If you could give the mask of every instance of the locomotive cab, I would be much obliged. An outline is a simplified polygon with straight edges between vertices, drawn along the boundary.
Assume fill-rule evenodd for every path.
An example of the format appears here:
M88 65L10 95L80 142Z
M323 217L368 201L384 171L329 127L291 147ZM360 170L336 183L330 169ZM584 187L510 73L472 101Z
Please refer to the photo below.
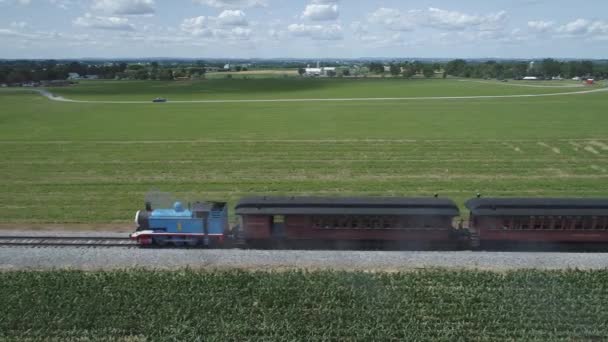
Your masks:
M141 245L172 245L179 246L184 245L193 246L202 245L206 246L219 244L223 242L228 225L227 207L225 203L217 202L197 202L192 205L188 204L187 208L179 201L173 204L172 208L158 208L152 209L150 204L146 202L146 209L138 211L135 216L136 230L130 237L135 240Z

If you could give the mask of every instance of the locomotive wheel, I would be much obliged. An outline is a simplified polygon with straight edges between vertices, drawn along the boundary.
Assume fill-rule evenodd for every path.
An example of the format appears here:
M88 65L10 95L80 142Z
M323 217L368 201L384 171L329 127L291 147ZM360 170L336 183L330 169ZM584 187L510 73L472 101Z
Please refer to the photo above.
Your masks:
M199 244L201 240L200 240L196 238L191 238L193 239L188 239L186 243L189 247L195 247Z
M171 242L174 246L179 247L184 245L185 243L181 238L177 238L173 237L171 240Z
M481 246L479 234L476 232L471 232L470 235L470 246L472 250L479 250Z
M158 236L153 238L153 244L160 246L166 246L168 242L168 240L166 236Z

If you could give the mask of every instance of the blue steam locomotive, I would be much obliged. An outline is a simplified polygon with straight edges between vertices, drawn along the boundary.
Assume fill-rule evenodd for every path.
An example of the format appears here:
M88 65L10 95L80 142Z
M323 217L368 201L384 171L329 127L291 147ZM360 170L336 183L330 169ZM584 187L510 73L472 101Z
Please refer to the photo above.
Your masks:
M163 246L169 244L178 246L182 245L191 246L210 246L221 245L229 229L227 204L220 202L197 202L185 208L181 202L175 202L172 208L164 209L152 209L150 202L146 202L146 209L138 211L135 216L135 222L139 228L130 237L138 241L141 246L152 245Z

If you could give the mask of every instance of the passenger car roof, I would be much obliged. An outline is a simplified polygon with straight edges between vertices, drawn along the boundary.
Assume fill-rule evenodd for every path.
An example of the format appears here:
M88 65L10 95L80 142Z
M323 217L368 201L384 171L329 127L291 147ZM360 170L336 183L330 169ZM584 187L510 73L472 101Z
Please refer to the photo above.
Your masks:
M285 197L258 196L242 198L236 205L236 213L240 215L253 215L257 214L266 215L384 215L430 215L453 216L459 215L458 207L452 200L443 198L382 197Z
M469 200L465 203L466 207L470 210L473 215L482 216L522 216L527 215L544 216L572 216L576 215L585 216L599 216L608 215L608 198L474 198Z

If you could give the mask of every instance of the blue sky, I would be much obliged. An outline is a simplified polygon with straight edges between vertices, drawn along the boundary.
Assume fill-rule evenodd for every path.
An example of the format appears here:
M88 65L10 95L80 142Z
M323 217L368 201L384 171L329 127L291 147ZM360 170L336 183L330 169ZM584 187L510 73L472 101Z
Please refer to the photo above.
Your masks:
M236 58L305 57L436 57L443 58L466 57L527 58L549 57L566 58L608 58L608 0L569 1L563 0L431 0L407 1L385 0L74 0L0 0L0 58L155 57Z

